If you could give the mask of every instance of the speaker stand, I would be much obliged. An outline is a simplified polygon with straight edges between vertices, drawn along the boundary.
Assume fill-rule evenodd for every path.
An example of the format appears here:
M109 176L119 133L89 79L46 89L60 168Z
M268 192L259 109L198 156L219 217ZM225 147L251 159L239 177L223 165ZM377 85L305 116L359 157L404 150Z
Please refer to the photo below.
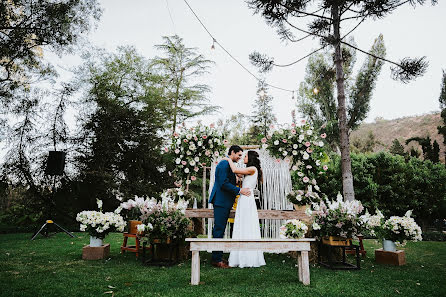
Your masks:
M32 240L33 240L38 236L36 235L40 234L45 237L49 237L50 236L48 230L52 223L53 224L58 228L73 238L76 236L74 235L59 225L53 221L51 220L47 220L42 226L33 236L31 239Z

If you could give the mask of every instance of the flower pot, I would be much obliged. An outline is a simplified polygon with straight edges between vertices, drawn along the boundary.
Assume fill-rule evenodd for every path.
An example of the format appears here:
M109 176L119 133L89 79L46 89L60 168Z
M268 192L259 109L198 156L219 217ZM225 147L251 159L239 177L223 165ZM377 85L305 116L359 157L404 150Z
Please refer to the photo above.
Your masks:
M90 247L101 247L103 244L103 239L98 238L93 236L90 236Z
M383 239L383 250L385 251L396 252L396 246L395 242L394 242L390 240Z
M350 238L346 238L338 236L326 236L322 238L322 243L327 245L336 246L350 246L352 243L352 239Z
M141 222L143 221L131 220L129 222L129 233L131 234L135 234L139 233L137 231L137 226L143 223Z

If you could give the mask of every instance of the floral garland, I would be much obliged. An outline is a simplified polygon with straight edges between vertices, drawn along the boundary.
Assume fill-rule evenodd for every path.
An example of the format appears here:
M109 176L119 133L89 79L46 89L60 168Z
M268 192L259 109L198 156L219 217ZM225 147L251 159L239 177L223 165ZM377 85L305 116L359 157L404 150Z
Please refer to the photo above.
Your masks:
M283 127L274 131L265 138L262 139L262 142L272 156L276 157L279 162L282 159L289 163L292 171L293 187L296 190L292 192L286 197L293 203L299 205L303 205L320 202L320 190L317 184L317 179L318 175L323 174L328 170L328 166L325 164L328 158L324 150L324 142L321 140L327 137L325 133L318 136L309 122L302 120L299 125L293 123L288 127Z
M185 127L181 127L181 129L174 133L174 141L172 149L174 155L176 167L173 174L180 180L179 182L185 181L187 185L196 180L197 178L197 174L201 167L210 166L212 162L226 151L225 145L229 143L225 138L221 126L215 127L215 125L205 126L200 124L188 129ZM164 148L165 152L169 152L169 148Z

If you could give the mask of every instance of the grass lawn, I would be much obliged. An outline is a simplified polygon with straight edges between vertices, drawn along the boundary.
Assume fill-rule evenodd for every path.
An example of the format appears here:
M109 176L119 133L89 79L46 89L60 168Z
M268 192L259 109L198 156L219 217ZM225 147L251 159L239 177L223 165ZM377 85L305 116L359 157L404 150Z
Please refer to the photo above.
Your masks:
M368 240L364 243L369 257L361 262L362 267L360 271L333 271L316 266L310 267L311 285L306 287L299 283L295 261L286 254L266 254L267 267L241 269L235 268L224 270L214 268L209 264L210 256L202 252L201 279L204 284L197 286L190 286L190 260L171 268L142 266L132 253L120 254L121 234L110 234L105 241L111 244L111 254L108 260L86 261L81 259L82 247L90 241L86 233L76 233L77 238L70 238L66 234L60 233L48 239L42 237L30 242L31 234L14 234L0 235L0 296L183 296L351 296L446 296L446 242L428 242L410 243L405 247L407 265L398 267L374 264L374 249L381 247L376 240Z

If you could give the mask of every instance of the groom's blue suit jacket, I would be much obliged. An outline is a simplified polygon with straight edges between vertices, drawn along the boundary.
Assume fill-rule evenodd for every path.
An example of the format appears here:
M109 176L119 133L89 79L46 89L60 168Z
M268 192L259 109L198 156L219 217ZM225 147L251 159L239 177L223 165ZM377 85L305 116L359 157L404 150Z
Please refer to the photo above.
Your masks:
M236 177L229 165L229 161L223 160L217 165L215 173L215 179L213 187L211 194L209 198L209 203L211 203L215 206L218 206L228 208L232 208L235 198L239 193L240 189L236 185Z

